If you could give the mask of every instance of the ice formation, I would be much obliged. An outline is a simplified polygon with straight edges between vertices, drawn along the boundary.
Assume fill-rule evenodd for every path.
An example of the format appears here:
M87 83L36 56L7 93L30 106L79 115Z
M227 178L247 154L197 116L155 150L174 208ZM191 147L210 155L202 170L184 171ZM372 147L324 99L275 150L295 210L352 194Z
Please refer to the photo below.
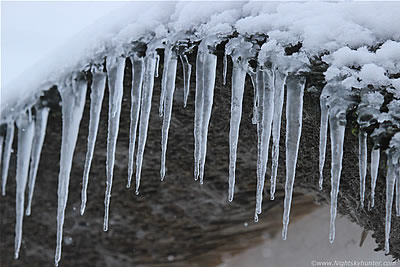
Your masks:
M87 190L89 178L89 174L95 146L96 141L99 122L100 118L101 108L103 100L107 77L105 72L101 69L97 70L94 66L92 69L92 82L90 98L90 117L88 139L87 151L84 169L82 185L82 191L81 196L82 202L80 212L82 216L86 208L87 197Z
M12 145L13 143L15 126L13 121L7 123L7 128L6 135L4 139L5 139L4 149L2 160L2 195L5 196L6 194L6 188L8 173L9 166L12 149Z
M286 173L285 194L284 205L283 226L282 237L285 241L287 235L287 231L289 220L290 211L296 167L298 153L300 141L302 126L303 98L305 83L305 77L289 76L286 83L287 87L286 114Z
M46 132L47 122L49 112L49 108L43 107L35 106L35 118L36 116L34 137L32 145L32 150L30 167L29 174L29 186L28 201L26 209L26 214L28 217L31 213L31 207L32 203L33 195L36 179L40 158L42 148Z
M82 74L74 74L71 78L67 79L64 83L59 86L59 90L62 100L62 139L60 155L60 165L58 185L58 197L57 220L57 242L55 258L55 264L57 267L61 257L63 230L65 211L67 203L70 177L70 175L76 142L78 135L80 122L82 117L86 98L87 83L85 79L83 79Z
M257 128L257 168L254 175L257 179L255 221L261 213L266 176L270 177L270 199L274 199L279 161L282 115L286 94L286 132L285 137L286 175L282 238L286 240L302 129L303 98L312 59L318 58L330 67L324 72L326 84L320 94L319 181L314 181L322 190L328 135L331 147L330 181L331 187L331 214L329 240L333 242L335 235L335 222L339 194L347 116L351 112L357 116L357 130L359 141L360 206L364 207L367 177L371 177L371 208L375 206L374 198L381 157L386 159L386 204L385 249L388 253L393 199L395 199L397 216L400 212L399 160L400 156L400 119L400 81L397 77L400 72L400 36L397 31L385 28L388 24L400 26L400 21L396 12L400 6L386 4L379 7L388 15L372 23L368 22L376 10L373 4L365 4L357 17L350 11L357 7L355 3L220 3L206 9L203 3L191 3L165 4L165 10L150 8L129 25L115 33L111 41L95 47L95 52L89 60L70 66L75 72L63 70L59 76L52 75L46 83L56 84L62 99L62 140L58 192L56 266L60 260L64 218L73 156L86 96L88 71L91 76L90 115L86 158L83 175L81 215L85 210L90 169L93 157L105 87L108 79L109 97L104 230L108 231L108 224L115 157L121 111L125 64L128 59L132 64L132 77L128 177L128 188L134 175L136 179L135 192L139 193L143 158L147 137L155 77L159 74L159 49L164 50L159 114L162 118L161 166L160 171L161 180L165 178L168 135L171 120L178 60L182 64L184 85L183 101L185 108L189 95L192 66L188 56L198 47L195 62L196 76L194 130L194 178L204 182L208 130L213 106L217 61L222 60L224 86L226 82L229 57L232 62L231 98L229 144L228 201L234 198L237 153L246 75L251 77L254 92L253 121ZM29 196L26 214L30 214L34 186L46 130L49 109L28 98L26 102L18 102L11 108L9 104L3 106L1 122L6 128L4 136L0 136L0 146L2 170L2 193L4 196L13 144L15 121L18 127L17 174L17 215L15 253L17 258L21 242L25 187L29 176ZM225 47L224 56L219 60L216 51L218 46ZM154 19L140 20L149 15ZM330 20L320 20L325 14ZM384 145L383 139L389 140L389 145ZM369 140L374 146L368 149ZM205 12L191 12L198 9Z
M28 177L29 162L34 134L35 123L32 119L31 114L22 113L16 122L18 130L18 139L17 162L16 185L16 214L15 237L15 258L18 258L22 240L22 227L24 214L25 194L25 190Z
M252 46L250 42L245 42L243 38L237 38L231 40L227 45L227 54L231 55L233 64L232 73L232 89L231 110L231 114L229 138L229 145L230 149L229 162L229 201L233 200L235 181L235 173L239 133L242 111L243 96L245 85L245 78L249 67L248 62L250 58L250 50Z
M108 231L109 210L111 195L115 157L116 146L118 134L122 99L123 95L123 81L125 65L125 58L121 57L112 57L107 60L108 79L109 89L109 102L108 125L107 150L106 173L106 188L104 204L105 204L105 211L103 227L104 231Z
M165 54L164 71L162 81L162 90L160 98L160 114L163 118L162 133L162 140L161 169L160 171L161 181L163 181L165 176L165 170L167 147L168 135L172 113L173 99L175 88L176 75L177 63L177 56L173 49L173 45L171 45L165 49Z
M127 187L129 188L131 185L131 181L133 173L134 159L134 155L135 149L137 126L138 124L141 98L143 78L144 74L144 62L143 58L138 58L136 55L131 57L132 65L132 79L131 102L131 117L130 132L129 155L128 178L128 182Z

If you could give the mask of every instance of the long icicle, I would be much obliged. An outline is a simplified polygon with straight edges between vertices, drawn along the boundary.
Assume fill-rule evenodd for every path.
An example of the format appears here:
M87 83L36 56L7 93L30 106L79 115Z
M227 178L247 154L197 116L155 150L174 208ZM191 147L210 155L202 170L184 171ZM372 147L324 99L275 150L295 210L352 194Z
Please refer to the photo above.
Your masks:
M86 98L87 84L86 80L76 77L76 81L74 76L71 89L68 84L66 88L59 88L61 96L62 102L62 141L60 155L60 167L58 185L58 197L57 220L57 243L55 257L55 264L57 267L61 258L63 231L65 212L67 203L69 182L70 180L70 174L74 152L78 135L80 122L82 117Z
M180 56L180 59L183 67L184 83L184 107L188 106L187 105L187 100L189 95L190 87L190 82L192 67L188 60L187 55L184 54Z
M40 158L43 144L46 132L48 116L49 112L49 108L45 107L41 107L35 106L36 114L35 129L32 150L30 167L29 176L29 184L28 203L26 209L26 215L29 216L31 215L31 208L36 179Z
M24 212L24 208L25 190L28 177L28 172L34 132L35 123L32 119L30 114L23 113L17 120L18 134L17 166L16 181L16 214L15 237L15 259L19 258L19 253L21 245L22 237L22 228Z
M106 84L106 73L101 70L97 71L94 67L92 70L92 81L90 99L90 114L87 147L86 159L85 162L83 176L81 198L81 203L80 214L83 215L86 207L87 199L87 192L89 177L90 170L94 152L95 145L97 137L99 122Z
M258 113L259 97L257 91L257 71L254 72L250 70L249 72L248 70L248 74L251 80L253 88L253 107L252 124L253 124L257 125L258 121Z
M392 156L389 151L388 156L387 163L387 167L388 165L386 180L386 211L385 232L385 253L389 253L390 251L390 244L389 244L391 225L391 217L392 213L393 197L394 192L396 177L396 169Z
M155 56L155 70L154 77L159 77L159 67L160 57L157 53Z
M257 178L256 201L256 214L261 214L262 203L266 172L268 160L269 150L269 146L271 134L272 123L274 111L274 93L275 89L274 80L274 71L271 69L266 69L263 73L262 89L261 92L263 95L262 100L263 98L261 121L262 134L261 134L259 158L258 163L260 164L257 170Z
M346 119L344 111L340 110L341 107L334 108L329 116L329 123L331 143L331 184L331 194L330 217L330 226L329 239L332 244L335 238L335 222L337 211L337 203L340 181L341 172L342 168L343 152L343 147L345 131Z
M170 124L172 113L173 101L173 97L175 89L176 72L177 66L177 57L174 53L171 45L166 52L166 54L169 54L167 62L164 65L166 70L163 74L163 81L165 80L164 96L163 109L162 139L161 148L162 148L161 161L161 166L160 173L161 181L163 181L165 177L165 169L167 148L168 136Z
M121 105L123 94L123 82L125 66L125 58L117 57L113 63L112 59L107 61L109 96L109 104L108 127L107 150L106 171L107 181L106 179L105 206L105 211L103 229L104 231L108 231L109 210L111 195L115 157L116 146L119 128Z
M134 156L136 141L137 126L138 124L141 100L142 87L144 72L144 58L138 58L136 55L131 57L132 63L132 82L131 97L130 132L129 152L128 171L128 180L127 187L130 188L131 184L131 180L133 175L134 161Z
M325 94L321 94L320 101L321 116L320 129L319 151L319 189L322 190L323 186L323 171L325 162L326 150L327 137L328 125L328 112L327 101L327 97Z
M0 136L0 167L1 165L3 152L4 138L3 136Z
M286 118L286 172L285 193L284 206L283 223L282 238L286 240L292 198L296 167L299 147L302 127L303 98L305 83L305 78L300 76L289 76L286 83L287 85Z
M160 103L159 110L159 115L161 118L164 114L164 110L163 112L164 106L165 96L167 88L167 82L169 70L170 62L172 54L172 47L174 47L170 44L167 44L164 51L164 61L162 78L161 85Z
M256 78L255 76L254 83L256 88L257 102L257 113L256 117L257 121L257 180L258 178L259 173L261 173L261 165L262 167L261 160L261 142L263 133L262 120L263 107L264 87L264 71L258 69L256 73ZM258 223L258 218L257 207L255 210L254 217L254 221Z
M200 150L200 163L199 170L200 184L203 184L204 176L204 170L206 157L207 145L207 140L208 130L211 114L213 104L214 92L215 80L216 76L217 56L210 53L206 50L207 51L203 51L203 57L204 61L203 70L203 96L202 115L201 135Z
M138 132L138 144L136 160L136 194L140 194L139 193L142 165L145 146L146 144L148 127L151 109L152 95L153 95L154 77L156 68L156 52L150 52L145 59L145 69L142 89L141 100L141 104L140 119Z
M399 177L400 176L396 175L395 186L395 194L396 192L395 198L395 202L396 216L400 216L400 184ZM395 171L396 173L396 170Z
M365 186L365 182L367 170L367 133L365 132L360 132L359 135L359 165L360 185L360 203L362 209L364 206Z
M223 85L226 85L227 70L228 66L228 61L226 53L225 52L223 59Z
M229 159L230 157L229 166L229 185L228 200L232 201L233 199L235 183L235 175L237 152L237 148L239 135L239 131L242 113L243 96L245 84L245 80L247 69L247 65L243 66L244 63L237 57L232 57L233 64L232 75L232 87L231 110L230 128L229 137L229 144L230 150Z
M376 182L378 174L380 157L380 149L373 149L371 152L371 207L374 207L375 203L375 194Z
M275 71L275 81L274 104L274 111L272 129L273 144L272 147L272 157L271 176L270 199L274 201L274 196L276 188L276 180L279 162L279 148L280 136L281 122L282 112L284 100L284 89L286 81L286 74L281 73L277 68Z
M205 51L200 44L196 59L196 78L195 101L195 107L194 130L194 146L195 144L194 153L194 179L198 180L200 172L200 151L202 134L201 130L203 115L202 117L203 112L204 96L204 55Z
M2 171L2 195L5 196L6 194L6 188L8 172L11 155L15 128L14 121L7 123L7 128L5 141L4 148L3 157L2 164L3 162Z

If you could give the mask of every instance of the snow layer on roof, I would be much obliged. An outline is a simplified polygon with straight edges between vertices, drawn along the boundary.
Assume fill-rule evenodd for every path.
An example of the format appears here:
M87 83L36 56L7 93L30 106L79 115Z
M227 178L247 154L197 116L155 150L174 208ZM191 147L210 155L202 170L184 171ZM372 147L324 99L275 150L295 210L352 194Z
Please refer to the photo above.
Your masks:
M393 57L398 58L400 53L395 54L400 43L386 42L385 49L373 56L377 60L369 60L369 54L364 46L370 47L388 40L400 41L400 2L250 2L226 1L204 2L126 2L126 6L115 10L83 31L70 41L28 71L18 80L1 88L1 111L7 111L30 98L33 99L39 93L60 82L73 72L82 69L93 60L109 54L121 53L123 46L131 41L170 38L173 34L177 36L194 35L201 39L207 35L226 34L235 30L244 35L260 33L265 34L282 46L302 42L302 51L309 55L341 49L350 50L360 48L357 55L351 55L356 62L377 61L386 66L393 64ZM340 61L338 56L338 64L347 64ZM393 65L392 68L398 69L398 65Z

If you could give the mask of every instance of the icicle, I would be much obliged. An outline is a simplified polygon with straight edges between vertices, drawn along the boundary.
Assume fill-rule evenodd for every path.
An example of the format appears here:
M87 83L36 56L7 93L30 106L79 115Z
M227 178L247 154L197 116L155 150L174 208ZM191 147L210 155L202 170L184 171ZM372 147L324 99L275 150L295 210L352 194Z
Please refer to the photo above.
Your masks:
M345 133L346 117L346 111L341 110L341 106L336 106L332 108L329 117L329 121L331 144L331 152L332 156L331 163L331 199L330 216L331 214L330 223L330 228L329 239L332 244L335 237L335 220L337 212L337 201L339 189L341 172L342 168L343 150L344 137Z
M204 81L203 102L202 127L201 132L201 137L200 160L200 174L199 172L200 180L200 184L203 184L204 174L204 170L206 157L207 143L208 130L211 114L213 103L214 91L216 72L217 56L209 53L204 53L204 76L203 83Z
M135 57L131 57L132 63L132 82L131 97L130 134L129 152L128 171L128 181L127 186L129 189L131 185L131 181L133 173L134 159L134 155L136 140L136 135L139 116L141 96L144 71L144 62L143 58L137 58L137 56L133 56Z
M90 114L88 136L88 140L86 158L84 168L82 185L81 200L82 201L80 210L80 214L83 215L84 213L87 201L87 190L89 178L89 174L93 157L95 145L97 137L99 123L105 88L106 86L106 73L101 70L97 71L93 67L92 72L92 82L90 98Z
M162 146L161 163L161 167L160 171L161 181L163 181L165 176L165 168L167 147L169 127L172 113L173 101L173 97L175 89L176 72L177 64L177 59L176 54L172 55L173 51L172 50L173 47L171 46L169 51L165 53L169 54L168 60L167 62L168 66L164 65L166 71L163 75L163 80L165 80L165 87L164 92L165 90L164 100L163 104L164 104L163 110L164 112L163 116L162 137Z
M260 70L257 70L256 75L255 83L256 87L256 92L258 100L257 111L257 169L257 179L256 202L256 206L254 218L254 222L258 222L258 211L262 212L261 211L261 207L262 195L260 200L258 199L259 193L258 188L260 185L260 179L262 171L262 167L263 165L261 156L262 152L262 147L263 131L264 129L262 124L264 105L264 71ZM267 88L270 89L269 85ZM257 206L260 205L260 208ZM267 77L266 80L267 82Z
M272 157L271 178L270 199L274 201L274 197L276 186L276 180L278 168L279 160L279 146L280 136L281 122L282 112L284 100L284 89L286 81L286 74L281 73L277 68L275 71L275 80L274 103L274 110L272 128L273 145L272 146Z
M232 81L232 94L230 127L229 140L230 153L229 172L229 201L233 200L235 181L235 173L237 153L237 149L242 111L243 97L244 89L245 85L246 69L242 66L243 62L241 62L239 58L233 58Z
M322 93L320 99L321 118L320 129L319 151L319 176L320 174L319 181L319 189L322 190L323 186L323 172L325 160L326 150L327 135L328 125L328 111L327 102L329 95Z
M274 111L274 93L275 89L274 80L274 73L272 69L266 69L263 73L263 81L260 81L259 86L262 86L260 91L263 95L262 99L263 99L261 120L260 124L262 129L259 149L260 149L258 162L257 173L256 205L256 214L261 214L261 211L266 171L268 160L270 138L271 136L271 130Z
M19 258L19 253L21 245L22 237L22 228L24 212L24 206L25 190L28 176L28 172L30 159L33 137L34 137L34 126L35 124L30 115L24 113L17 119L18 135L18 141L17 162L16 185L16 214L15 237L15 259Z
M152 97L153 93L154 77L156 62L156 56L155 52L150 52L145 59L145 69L143 81L143 86L141 98L141 104L140 119L138 132L138 144L136 160L136 194L139 194L140 181L142 168L143 156L147 138L147 134L150 114Z
M87 87L87 82L79 77L77 77L78 80L72 79L72 88L67 87L65 88L59 88L62 101L62 141L60 155L60 166L58 186L58 197L57 220L57 243L55 257L55 264L57 267L61 257L62 243L64 219L68 195L68 190L70 178L70 174L74 152L78 135L80 122L82 117L85 103Z
M223 60L223 85L226 85L227 69L227 56L225 52Z
M109 97L109 106L108 127L107 150L106 171L107 181L106 179L105 206L105 211L103 228L104 232L108 230L109 207L110 203L114 167L116 146L119 128L121 105L123 94L123 82L125 66L125 58L118 57L113 60L111 59L107 61Z
M204 179L204 171L206 155L208 129L213 103L214 90L216 73L217 56L210 53L208 46L210 40L203 40L199 46L196 62L196 84L195 107L195 125L194 129L195 145L195 181L200 177L200 184L202 184Z
M202 51L204 63L202 72L203 76L203 93L202 100L203 98L202 111L202 121L201 130L200 153L200 164L199 168L200 184L204 183L203 182L204 176L204 171L206 155L207 145L207 139L209 123L213 104L214 90L216 74L217 56L210 53L206 49L205 45Z
M9 122L7 125L7 129L5 141L3 158L2 175L2 195L5 196L6 194L6 188L8 172L10 160L12 149L12 145L14 137L14 128L15 130L14 122Z
M371 152L371 207L374 207L374 203L375 203L374 199L375 193L376 182L378 174L379 167L380 153L380 149L373 149Z
M49 112L49 108L45 107L40 107L36 106L35 108L36 112L36 116L34 136L32 148L31 160L29 176L29 186L28 203L26 209L26 216L30 216L31 212L31 208L37 173L38 168L43 144L46 132L48 116Z
M359 137L359 164L360 184L360 203L362 209L364 206L365 184L365 180L367 171L367 133L365 132L360 132Z
M256 72L248 71L249 76L251 80L253 88L253 109L252 124L256 125L257 124L259 119L258 118L257 116L258 112L258 99L259 97L257 93L257 76Z
M298 153L301 134L302 126L303 98L305 83L304 77L298 76L289 76L286 82L287 86L286 115L286 172L285 195L284 206L283 225L282 238L286 241L291 204L296 167Z
M155 64L155 72L154 77L159 77L159 65L160 57L157 53L155 56L155 61L156 59Z
M180 56L181 63L182 61L184 80L184 107L188 106L187 105L187 101L189 93L190 87L190 82L192 66L189 62L187 56L184 54Z
M399 174L396 174L395 189L396 195L395 202L396 212L396 216L400 216L400 187ZM396 169L395 172L397 171Z
M170 62L172 54L172 46L173 45L169 44L165 47L164 54L164 62L162 78L161 91L160 98L159 115L161 118L164 114L164 110L163 112L164 106L165 96L167 88L167 82L169 70Z
M389 254L390 248L389 241L390 237L391 223L392 208L393 202L393 197L396 178L396 166L394 165L392 156L388 152L388 156L387 165L388 167L386 179L386 212L385 233L385 252Z
M226 54L230 55L233 63L232 78L231 116L230 121L229 144L230 151L229 158L230 158L229 165L229 177L228 181L229 183L228 200L233 201L235 182L235 174L237 154L237 148L239 136L239 132L242 113L243 97L246 75L249 69L249 60L255 57L255 51L252 43L248 42L243 37L239 37L230 40L226 46Z
M0 136L0 166L1 166L3 151L4 137L2 136Z
M199 45L199 49L197 54L196 63L196 79L195 102L195 107L194 130L194 142L195 146L194 153L194 179L197 181L199 177L200 167L200 157L201 137L202 137L201 133L202 119L204 96L203 97L204 85L204 58L202 48L201 50Z

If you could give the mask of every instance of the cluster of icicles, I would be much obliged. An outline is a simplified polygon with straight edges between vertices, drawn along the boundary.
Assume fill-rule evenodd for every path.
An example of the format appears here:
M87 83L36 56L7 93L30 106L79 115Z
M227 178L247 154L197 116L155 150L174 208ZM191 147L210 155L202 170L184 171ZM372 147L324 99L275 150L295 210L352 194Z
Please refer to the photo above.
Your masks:
M250 52L254 45L238 37L230 40L226 47L223 76L225 84L227 67L227 55L231 56L233 64L232 73L232 95L229 140L230 151L228 200L232 202L234 195L237 148L246 75L250 75L253 82L254 96L253 123L257 125L258 145L257 180L255 222L262 210L262 204L270 142L272 140L272 156L270 199L274 200L279 154L279 144L282 112L286 87L286 178L282 238L286 239L299 146L302 129L303 96L305 85L305 77L298 72L289 72L272 63L259 60L256 69L249 67L249 60L254 57L254 53ZM5 140L2 135L0 139L2 158L2 194L5 195L7 178L15 124L18 129L18 147L17 154L16 195L15 258L18 258L21 243L24 208L25 186L29 185L28 202L25 214L30 216L32 199L42 146L45 136L49 108L35 106L33 116L31 109L26 110L14 121L8 122ZM91 71L92 75L89 130L86 160L83 173L81 214L83 215L87 201L88 179L94 151L105 88L108 79L109 99L105 202L104 231L108 230L109 213L115 156L123 92L123 83L126 57L121 56L111 56L106 59L106 72L100 66L92 66ZM55 264L58 265L61 255L63 227L73 156L85 102L88 83L81 73L74 73L71 78L57 85L62 99L62 141L58 187L57 240ZM144 58L135 53L130 58L132 64L131 114L128 177L127 187L130 187L134 170L136 139L138 134L136 157L136 195L139 191L143 156L146 142L153 91L154 78L158 76L159 57L155 48L149 45ZM196 64L195 118L194 133L195 141L194 162L194 177L203 183L206 156L208 128L213 104L213 98L216 75L217 56L210 50L219 42L216 38L205 38L199 43ZM331 175L331 206L330 241L334 241L337 199L342 165L344 135L346 120L346 107L340 99L338 85L328 83L321 95L320 184L321 189L323 179L322 175L325 157L328 123L329 123L332 152ZM185 52L180 52L172 43L165 46L159 113L163 118L162 132L161 181L165 176L165 169L168 134L171 118L178 60L182 62L184 78L184 106L188 99L192 67ZM389 241L391 214L394 186L397 180L397 191L396 202L398 208L400 203L400 183L398 179L398 160L394 161L389 152L388 159L386 218L386 252L389 252ZM361 205L363 205L367 164L367 134L360 133L360 165ZM371 155L371 206L374 206L374 192L377 176L380 153L379 149L373 149Z

